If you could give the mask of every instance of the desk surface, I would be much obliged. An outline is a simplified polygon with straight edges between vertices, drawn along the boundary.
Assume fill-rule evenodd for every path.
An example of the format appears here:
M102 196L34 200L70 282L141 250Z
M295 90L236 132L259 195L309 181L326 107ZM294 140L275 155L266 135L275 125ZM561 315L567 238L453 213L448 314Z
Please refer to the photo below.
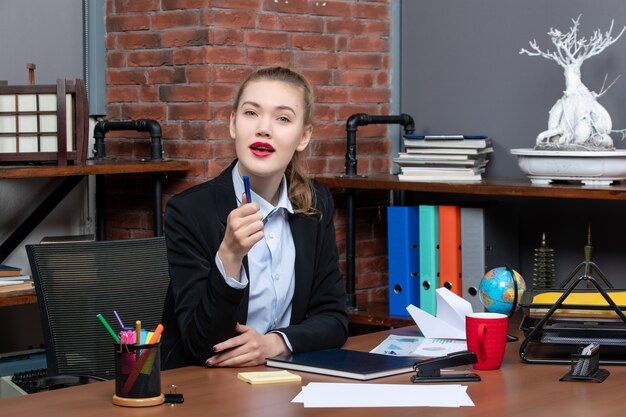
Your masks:
M106 159L103 161L88 160L85 164L64 166L54 165L40 165L0 166L0 179L44 178L54 176L59 177L92 175L107 174L121 174L155 172L185 171L189 169L189 163L186 161L138 161L111 159Z
M518 356L519 342L509 343L502 369L493 371L477 371L482 378L481 382L467 383L469 395L475 403L476 407L446 408L397 408L393 409L367 408L346 409L340 408L304 408L302 404L289 403L300 391L300 383L252 386L237 380L236 373L242 370L263 370L263 367L240 369L211 369L199 367L188 367L161 373L163 389L174 383L185 397L185 403L173 407L165 405L138 410L114 406L110 400L115 387L112 381L0 400L0 416L36 415L57 416L85 415L94 416L248 416L252 417L267 416L276 417L321 416L362 417L387 415L415 417L419 415L438 416L525 416L620 416L624 409L620 399L626 388L626 367L602 366L612 373L604 383L580 382L559 382L559 378L568 371L568 365L537 365L523 364ZM385 338L387 334L416 334L415 326L349 338L345 348L369 350ZM297 372L303 377L302 386L312 382L356 382L347 379ZM362 383L379 383L408 384L410 374L403 374Z

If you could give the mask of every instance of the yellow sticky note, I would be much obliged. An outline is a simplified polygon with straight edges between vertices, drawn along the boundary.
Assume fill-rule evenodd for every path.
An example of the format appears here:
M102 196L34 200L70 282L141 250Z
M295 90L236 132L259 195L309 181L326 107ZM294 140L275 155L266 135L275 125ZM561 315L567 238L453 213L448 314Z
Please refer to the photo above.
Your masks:
M238 372L238 379L251 384L267 384L274 383L297 382L301 382L301 376L283 370L281 371L269 371L247 372Z

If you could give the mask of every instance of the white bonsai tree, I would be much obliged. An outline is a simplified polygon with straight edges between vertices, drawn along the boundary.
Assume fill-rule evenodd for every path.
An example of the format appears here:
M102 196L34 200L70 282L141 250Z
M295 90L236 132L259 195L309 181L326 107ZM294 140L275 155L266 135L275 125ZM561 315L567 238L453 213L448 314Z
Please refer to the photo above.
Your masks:
M554 61L564 69L566 88L562 96L551 109L549 113L548 129L542 132L537 136L535 149L566 150L614 150L614 144L609 134L613 132L611 117L604 107L598 103L597 98L605 94L612 84L605 88L604 83L599 94L589 90L581 80L581 65L588 58L597 55L620 38L626 29L626 25L617 36L612 36L613 20L608 31L595 30L589 40L584 37L578 38L580 16L576 19L572 19L573 25L566 34L552 27L548 33L557 51L541 51L535 40L529 42L531 50L521 49L520 54L543 57ZM624 137L626 130L618 131Z

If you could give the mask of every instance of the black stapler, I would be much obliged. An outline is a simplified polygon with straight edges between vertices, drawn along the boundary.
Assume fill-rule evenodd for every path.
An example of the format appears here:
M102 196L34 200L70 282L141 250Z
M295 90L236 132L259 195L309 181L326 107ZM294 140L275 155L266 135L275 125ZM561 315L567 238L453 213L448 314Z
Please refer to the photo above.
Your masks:
M452 373L441 376L442 369L465 365L473 364L477 362L476 353L469 351L462 351L449 354L447 356L420 361L415 363L414 368L417 374L411 377L411 381L415 383L430 382L448 382L471 381L481 381L480 376L474 373Z

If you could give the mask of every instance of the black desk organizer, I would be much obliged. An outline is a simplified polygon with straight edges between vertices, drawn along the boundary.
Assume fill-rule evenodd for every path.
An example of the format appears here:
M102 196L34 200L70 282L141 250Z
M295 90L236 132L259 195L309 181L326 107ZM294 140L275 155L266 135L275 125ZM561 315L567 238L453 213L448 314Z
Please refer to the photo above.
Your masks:
M584 354L572 354L571 363L571 370L562 377L561 376L560 381L581 380L593 381L600 383L604 381L608 377L610 373L608 370L599 368L599 348L596 352L588 355Z
M618 306L608 294L625 290L616 290L600 270L597 265L590 260L586 260L577 266L573 272L564 281L559 288L527 291L523 296L520 305L524 313L520 328L526 336L520 346L519 354L523 362L545 364L570 364L574 355L578 354L578 349L592 343L599 343L604 351L609 353L597 363L611 365L626 365L626 317L623 311L626 306ZM593 314L584 317L561 320L552 317L558 309L589 311L613 311L617 317L610 320L593 318ZM563 304L567 297L576 290L578 292L598 292L606 301L608 305L599 305ZM533 304L533 298L541 292L564 292L554 304ZM531 309L549 309L542 318L531 317ZM594 273L601 279L606 288L602 287L592 275ZM544 356L531 356L531 351L542 351ZM576 289L582 283L590 284L590 288ZM583 275L573 280L577 273L584 269Z

